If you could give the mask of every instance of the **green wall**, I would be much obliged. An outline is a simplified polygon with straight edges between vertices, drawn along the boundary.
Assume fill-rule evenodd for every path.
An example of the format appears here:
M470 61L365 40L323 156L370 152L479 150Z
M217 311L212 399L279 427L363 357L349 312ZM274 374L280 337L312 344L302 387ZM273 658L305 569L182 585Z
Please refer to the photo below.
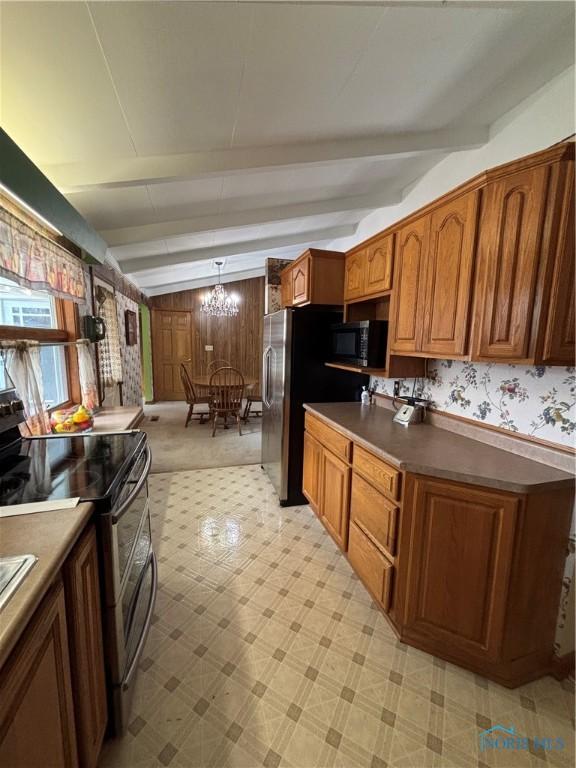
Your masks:
M150 402L154 400L153 389L152 356L151 333L151 320L149 308L143 304L139 305L141 325L142 370L142 385L145 402Z

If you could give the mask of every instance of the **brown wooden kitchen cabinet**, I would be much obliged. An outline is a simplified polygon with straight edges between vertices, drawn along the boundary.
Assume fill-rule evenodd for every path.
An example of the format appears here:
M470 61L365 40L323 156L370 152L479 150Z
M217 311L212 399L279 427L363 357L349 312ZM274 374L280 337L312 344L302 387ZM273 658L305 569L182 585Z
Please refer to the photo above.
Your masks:
M281 274L281 293L283 306L298 306L317 305L342 306L344 299L344 253L318 249L309 249L297 259L285 268Z
M422 334L420 350L428 355L453 358L466 355L468 351L468 333L470 312L472 300L472 284L474 271L476 227L479 193L474 191L457 198L435 209L430 216L424 286L422 297L424 310L422 316Z
M64 570L73 693L79 757L82 768L96 768L107 724L107 707L99 581L97 544L95 528L90 524L68 558Z
M309 432L305 432L304 437L303 472L303 492L308 500L310 505L317 514L320 514L321 468L322 446Z
M394 232L373 240L365 247L358 250L354 250L346 254L344 300L348 302L373 298L379 295L385 294L392 289L394 254Z
M484 209L482 219L479 258L482 265L481 282L479 286L478 307L479 316L474 351L475 359L506 360L523 360L529 357L532 313L541 258L540 243L542 238L549 171L549 166L541 165L503 178L489 185L485 191Z
M522 495L458 483L436 478L407 475L404 501L396 598L401 638L409 643L513 687L549 672L561 584L566 537L570 521L572 492L568 490Z
M323 449L321 456L321 498L320 511L322 520L334 539L343 551L347 550L348 541L349 505L351 469L346 462L332 454L329 450Z
M512 687L551 672L556 621L574 493L572 488L540 489L527 495L402 471L335 427L307 411L305 418L304 492L327 529L346 554L353 569L389 619L400 640Z
M426 268L426 261L428 246L429 217L425 216L415 220L398 231L396 235L396 244L394 283L395 288L392 304L392 316L390 352L394 354L414 354L421 351L423 311L423 286Z
M78 765L66 621L66 611L63 586L60 579L45 598L25 632L24 636L0 672L0 765L12 768L44 768L51 766L74 768Z

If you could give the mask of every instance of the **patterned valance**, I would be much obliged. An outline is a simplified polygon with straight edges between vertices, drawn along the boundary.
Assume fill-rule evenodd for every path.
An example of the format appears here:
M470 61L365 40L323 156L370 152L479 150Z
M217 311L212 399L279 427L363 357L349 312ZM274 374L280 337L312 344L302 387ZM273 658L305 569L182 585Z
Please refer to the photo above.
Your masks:
M0 205L0 275L12 280L28 288L47 290L57 297L81 302L85 301L85 285L82 263L56 243L45 237Z

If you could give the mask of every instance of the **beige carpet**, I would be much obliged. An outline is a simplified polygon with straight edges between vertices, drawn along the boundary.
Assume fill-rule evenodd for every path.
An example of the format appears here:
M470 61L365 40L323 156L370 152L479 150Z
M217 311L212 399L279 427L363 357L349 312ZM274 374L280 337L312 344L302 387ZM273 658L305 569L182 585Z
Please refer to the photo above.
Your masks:
M242 436L239 436L235 425L226 430L219 424L215 437L211 437L211 425L205 423L200 425L196 418L184 429L187 407L184 402L163 402L145 406L145 419L138 427L147 432L153 455L152 472L157 473L191 470L195 469L254 464L260 464L261 454L261 418L252 416L247 423L242 423ZM157 415L158 421L150 420Z

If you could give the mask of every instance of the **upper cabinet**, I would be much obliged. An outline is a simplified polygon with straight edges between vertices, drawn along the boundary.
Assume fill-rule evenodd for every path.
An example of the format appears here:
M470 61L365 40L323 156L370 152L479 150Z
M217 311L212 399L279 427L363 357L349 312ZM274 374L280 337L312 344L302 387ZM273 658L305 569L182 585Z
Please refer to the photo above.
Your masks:
M467 348L469 310L471 303L478 193L474 191L441 206L432 212L430 218L423 297L423 320L421 350L426 353L446 357L464 356Z
M394 271L389 334L391 355L505 362L538 365L573 365L574 361L574 144L566 143L488 171L397 224L394 231L385 233L377 242L395 237ZM364 254L362 296L367 294L367 262L370 250L366 245L348 255L347 262L352 276L352 255Z
M342 305L344 300L344 253L317 249L310 249L285 268L281 274L281 294L283 307L314 305Z
M429 217L423 217L414 221L397 232L396 239L396 261L394 281L395 289L392 306L392 335L390 347L392 354L413 354L421 351L423 309L422 302L422 289L426 265L429 224Z
M389 292L392 288L393 267L394 259L394 234L392 233L372 241L367 247L350 252L346 257L344 296L344 301L354 301L372 298Z
M479 275L478 312L478 327L473 350L475 359L524 359L528 357L531 334L531 321L536 286L541 259L541 247L549 167L539 167L519 172L489 185L485 191L485 201L479 243L479 257L482 267Z

